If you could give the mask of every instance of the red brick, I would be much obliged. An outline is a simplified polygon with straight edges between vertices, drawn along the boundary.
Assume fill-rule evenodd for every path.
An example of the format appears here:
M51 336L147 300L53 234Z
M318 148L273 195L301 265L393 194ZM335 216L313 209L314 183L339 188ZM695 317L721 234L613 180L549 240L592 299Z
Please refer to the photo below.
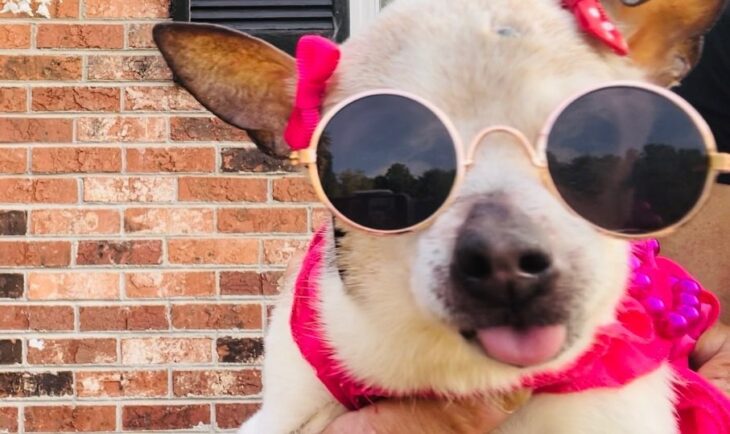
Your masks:
M79 241L77 252L76 263L80 265L153 265L160 264L162 259L162 242L158 240L140 240L136 241Z
M0 235L27 235L27 211L7 210L9 211L0 211Z
M215 147L208 147L206 148L133 148L127 149L127 172L131 173L142 172L215 172Z
M119 295L119 274L110 272L101 272L97 273L83 272L38 273L31 272L28 279L28 297L32 300L59 300L102 299L117 299Z
M89 56L88 63L88 79L94 81L137 81L150 80L155 81L168 80L172 78L172 74L161 56L151 55L146 56L140 55L130 56L108 55Z
M27 211L9 210L0 211L0 235L27 235Z
M231 202L262 202L266 200L268 186L266 179L242 178L225 177L216 178L194 177L181 177L178 184L179 188L179 199L182 201L208 201Z
M110 432L116 430L116 410L114 406L27 406L24 411L25 425L26 432Z
M0 213L0 235L27 235L27 211L13 210L2 210Z
M82 142L108 142L112 141L125 142L160 142L165 140L166 134L166 119L158 117L146 117L142 118L130 117L106 117L102 118L79 118L77 121L77 139Z
M74 313L72 307L64 306L33 306L11 305L0 305L0 311L2 314L0 317L0 330L23 330L46 331L68 331L74 329Z
M77 80L81 79L81 73L82 65L81 58L77 56L38 56L16 55L0 55L0 80L52 80L56 81L69 80Z
M139 24L130 24L128 34L128 44L130 48L155 48L156 46L152 34L152 29L155 24L147 24L141 23Z
M40 142L48 143L69 142L72 140L72 119L12 118L0 118L0 143L17 143Z
M215 405L216 419L216 424L219 429L237 429L260 409L260 404L244 403L238 403L228 404L218 403Z
M17 266L34 267L59 267L68 266L70 262L70 243L66 241L31 242L13 241L0 241L0 266L13 267Z
M326 208L319 207L312 209L311 224L311 230L316 231L324 225L332 222L333 216Z
M169 15L169 8L170 0L90 0L86 0L85 5L85 18L167 18Z
M116 339L92 339L31 339L28 343L27 361L31 364L52 365L75 364L106 364L117 362Z
M239 147L222 148L221 153L221 171L227 173L263 173L286 172L297 172L300 170L292 165L288 160L276 158L267 155L254 147Z
M126 430L136 431L159 430L175 430L192 429L199 430L201 425L210 425L211 421L210 406L206 404L198 405L127 405L123 407L122 418L123 428Z
M89 202L171 202L175 200L175 179L171 178L153 177L96 177L96 178L84 178L84 201Z
M220 276L220 285L221 295L237 295L252 296L275 295L279 293L278 287L279 281L283 276L283 272L271 272L261 273L250 271L248 272L222 272Z
M250 141L248 135L242 130L227 124L218 118L204 117L175 117L170 120L171 135L171 139L175 141Z
M76 390L79 397L86 398L111 398L128 397L145 398L166 397L168 389L168 377L166 371L107 371L103 372L76 372Z
M22 297L24 293L24 275L19 273L2 273L0 276L0 298L4 298L17 299Z
M62 1L53 1L48 6L51 18L78 18L79 14L79 0L64 0ZM0 13L0 18L10 18L27 17L27 15L16 15L10 12L5 13Z
M126 275L126 296L132 298L162 298L185 297L203 297L215 295L215 274L211 272L147 272L145 273L130 273Z
M273 189L273 199L277 201L286 202L317 202L318 199L308 178L298 178L284 178L274 180Z
M57 179L47 178L39 179L17 178L0 178L0 202L21 203L74 203L78 200L77 195L77 185L75 180L71 179Z
M219 209L217 213L218 215L218 229L221 232L232 233L267 233L271 232L284 233L299 233L307 231L307 210L303 208L245 208L241 209Z
M27 92L25 88L9 87L7 88L0 88L0 113L23 112L27 111Z
M112 148L96 147L90 148L86 147L82 148L68 147L56 147L52 148L32 148L32 171L38 173L64 173L117 172L121 171L121 150L117 148Z
M27 168L27 150L24 148L0 148L0 173L9 174L20 174L26 172Z
M260 394L262 385L260 371L252 369L245 370L189 371L173 371L173 392L176 397L221 396L234 396L243 397Z
M252 265L258 263L258 253L259 249L257 240L237 239L174 239L168 241L169 262L179 264L210 264L233 265Z
M264 250L264 260L266 264L279 265L286 265L295 254L302 252L305 250L308 244L308 240L297 240L275 239L264 240L263 248Z
M178 363L208 363L212 361L211 338L172 338L158 337L156 338L136 338L122 339L121 345L122 359L122 364L155 364Z
M10 24L4 23L0 28L0 49L15 49L30 48L31 29L29 24Z
M91 111L116 112L120 110L120 89L108 87L40 87L32 89L32 110L37 112L52 111Z
M262 328L262 316L260 304L177 304L173 305L171 314L173 327L177 329L258 329Z
M125 89L125 110L130 111L200 111L205 109L186 91L182 88L177 86L133 86Z
M212 209L194 208L131 208L125 210L124 221L125 231L131 233L187 234L204 233L209 233L214 231L214 214Z
M120 232L120 219L119 212L115 210L79 209L54 209L50 210L33 210L31 214L31 233L40 235L77 234L112 234Z
M72 24L41 24L37 26L36 43L37 48L54 48L87 49L95 48L104 49L120 49L124 47L124 27L121 25L104 25L94 24L90 25Z
M263 338L241 338L223 337L216 340L216 349L219 363L252 364L259 364L263 361L264 349Z
M15 372L4 372L0 373L0 398L60 397L65 396L71 397L73 394L73 373L69 371L39 372L32 373L28 372L17 371Z
M76 180L72 179L55 179L47 178L39 179L17 178L0 178L0 202L13 203L73 203L77 202L77 187Z
M0 407L0 432L14 433L18 432L18 417L19 415L18 408L14 407Z
M169 328L166 306L125 306L121 307L96 306L92 307L81 307L79 311L80 319L80 331L111 331L115 330L124 331L163 330Z

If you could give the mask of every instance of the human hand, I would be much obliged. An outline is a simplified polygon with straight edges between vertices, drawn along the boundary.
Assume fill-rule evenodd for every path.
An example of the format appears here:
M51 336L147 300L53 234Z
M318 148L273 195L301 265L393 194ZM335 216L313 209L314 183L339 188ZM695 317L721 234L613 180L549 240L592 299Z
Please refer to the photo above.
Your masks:
M382 401L356 412L348 413L335 420L322 434L485 434L495 429L530 399L529 391L520 391L516 393L501 396L493 401L483 398L476 398L454 401L420 400Z
M692 363L701 375L714 384L730 396L730 326L720 323L705 333L700 339L692 356Z

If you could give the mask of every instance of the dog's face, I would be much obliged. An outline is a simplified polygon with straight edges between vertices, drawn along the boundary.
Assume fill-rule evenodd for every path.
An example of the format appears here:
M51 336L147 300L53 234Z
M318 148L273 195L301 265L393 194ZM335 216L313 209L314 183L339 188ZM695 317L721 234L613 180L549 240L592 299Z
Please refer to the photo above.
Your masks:
M372 327L380 333L382 346L402 351L379 376L392 374L389 383L416 389L420 377L432 388L469 388L467 384L448 383L448 372L457 369L481 373L466 380L501 387L512 385L525 373L560 367L586 348L598 326L610 322L628 279L628 245L600 232L566 209L545 185L524 147L509 135L489 135L480 144L456 200L426 229L403 235L382 237L364 233L337 222L335 249L337 278L342 280L345 293L360 310L374 319ZM451 118L464 142L469 144L484 127L508 124L535 141L549 114L566 98L587 87L619 79L648 80L667 85L677 80L695 60L699 38L719 11L721 1L695 1L651 0L632 9L615 0L604 2L630 40L633 58L622 58L578 32L575 19L554 0L397 0L372 28L342 45L343 60L328 90L325 109L358 92L381 88L405 90L431 101ZM287 154L281 135L292 105L295 70L293 60L264 43L220 30L169 25L157 29L155 38L180 81L204 104L227 121L246 129L262 150L275 156ZM374 369L353 359L351 369L367 378ZM404 379L399 363L406 363L416 357L412 378Z

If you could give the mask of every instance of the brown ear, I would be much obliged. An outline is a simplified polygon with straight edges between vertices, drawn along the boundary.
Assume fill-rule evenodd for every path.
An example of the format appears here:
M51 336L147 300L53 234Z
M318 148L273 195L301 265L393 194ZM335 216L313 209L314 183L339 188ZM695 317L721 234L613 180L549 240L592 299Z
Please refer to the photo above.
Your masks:
M630 56L641 66L650 72L650 77L658 84L668 86L678 83L694 66L698 61L701 53L703 37L719 17L725 4L725 0L605 0L605 4L611 15L621 24L630 47Z
M296 65L293 58L280 50L261 40L237 31L214 25L163 23L154 27L154 39L175 76L177 82L187 89L201 104L225 121L235 126L246 130L251 138L263 152L276 157L286 157L290 151L282 136L293 105Z

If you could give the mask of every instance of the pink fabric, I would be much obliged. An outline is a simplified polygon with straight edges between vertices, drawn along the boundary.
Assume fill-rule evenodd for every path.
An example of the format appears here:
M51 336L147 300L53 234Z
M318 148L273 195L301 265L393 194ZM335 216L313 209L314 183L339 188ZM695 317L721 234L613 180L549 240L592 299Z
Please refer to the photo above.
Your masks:
M638 378L651 372L667 361L672 364L677 374L675 386L679 397L676 407L678 421L682 434L726 434L730 432L730 400L721 392L689 368L689 357L700 335L715 323L719 314L719 304L715 296L699 287L699 297L702 315L679 333L668 333L666 324L656 312L650 313L646 305L649 298L660 299L666 307L665 314L678 307L676 286L683 281L693 282L685 270L670 260L654 255L655 244L648 242L634 244L632 262L635 272L624 299L617 310L617 322L600 329L591 348L570 367L558 372L548 372L524 379L523 386L534 389L536 393L570 393L599 388L614 388L623 386ZM326 228L318 231L311 243L296 282L294 302L290 320L292 334L303 356L312 366L320 380L340 403L350 410L356 410L380 399L404 397L398 394L364 383L353 377L338 359L334 350L327 340L318 313L319 295L318 286L322 265ZM419 391L410 396L433 397L432 391ZM647 276L652 284L642 286L642 277Z
M619 55L628 55L629 48L618 28L611 22L602 5L599 0L562 0L563 7L572 11L577 19L580 28L590 35L596 38L611 48Z
M323 37L309 35L301 38L297 46L297 57L298 79L295 102L284 136L292 150L299 150L307 148L318 123L320 119L320 112L328 81L332 76L338 65L340 58L340 50L336 44Z

